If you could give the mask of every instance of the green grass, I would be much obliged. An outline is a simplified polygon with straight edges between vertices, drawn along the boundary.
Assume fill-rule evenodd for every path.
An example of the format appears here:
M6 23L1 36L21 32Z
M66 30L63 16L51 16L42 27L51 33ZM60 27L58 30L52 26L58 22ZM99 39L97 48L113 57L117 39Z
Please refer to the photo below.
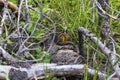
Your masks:
M72 36L72 40L71 41L76 43L77 45L78 41L78 31L77 33L78 27L84 27L88 29L94 33L95 33L98 38L100 39L100 31L98 23L98 18L97 9L93 7L93 1L91 0L84 0L84 7L81 0L43 0L43 2L42 7L39 1L40 0L28 0L29 4L30 5L37 9L37 11L31 10L30 8L30 17L31 19L30 24L27 29L30 34L34 28L34 26L39 17L41 17L41 14L38 12L42 12L52 19L57 27L57 32L68 32ZM32 41L34 41L32 42L43 40L43 37L46 31L51 30L53 27L52 23L47 19L44 16L39 22L36 30L34 34L33 35L37 38L29 40ZM119 29L120 23L119 21L114 20L112 18L110 22L112 31L117 33L118 31L120 34L120 27ZM110 3L110 4L114 9L119 10L120 10L120 0L111 0ZM41 56L42 55L45 53L43 49L39 49L41 50L32 51L32 55L33 53L35 57L39 59ZM85 45L85 49L87 53L95 55L94 54L95 51L86 44ZM99 53L100 54L96 54L96 56L100 61L100 63L105 59L105 55L104 57L103 54ZM100 52L97 45L92 42L88 39L85 40L90 43L90 45L94 47ZM120 46L119 48L120 43L117 43L116 49L118 53L119 51L120 53ZM43 62L49 62L50 58L50 56L48 55ZM100 64L96 64L91 67L93 67L99 70L100 69L98 69L101 64ZM110 14L115 16L118 14L114 11L110 11ZM89 78L88 74L86 73L84 77L84 80L88 80ZM13 0L9 0L11 1L16 4L17 4L17 1ZM42 30L40 27L41 25L45 27ZM93 78L93 80L97 80L95 75ZM117 37L118 41L120 40L120 37ZM110 72L111 71L108 71L108 75ZM24 23L23 21L21 24L21 26L23 22ZM38 46L35 47L39 48ZM120 17L119 14L118 17ZM88 61L89 63L89 58Z

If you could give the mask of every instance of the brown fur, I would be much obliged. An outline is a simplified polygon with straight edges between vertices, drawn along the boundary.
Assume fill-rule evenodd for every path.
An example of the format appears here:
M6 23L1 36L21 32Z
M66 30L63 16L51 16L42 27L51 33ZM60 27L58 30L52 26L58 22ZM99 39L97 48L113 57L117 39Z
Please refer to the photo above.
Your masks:
M11 10L16 11L18 8L16 5L9 1L8 2L8 8L13 9ZM0 5L4 5L5 1L4 0L0 0Z

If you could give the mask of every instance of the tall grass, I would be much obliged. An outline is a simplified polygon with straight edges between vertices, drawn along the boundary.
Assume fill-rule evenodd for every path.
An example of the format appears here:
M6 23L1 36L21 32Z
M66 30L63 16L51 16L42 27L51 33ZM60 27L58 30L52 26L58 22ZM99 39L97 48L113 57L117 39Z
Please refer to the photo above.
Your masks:
M97 8L96 10L94 3L93 5L93 0L42 0L44 1L43 6L43 12L53 20L58 27L57 27L59 31L59 28L62 28L61 32L67 32L71 34L72 36L72 42L78 43L78 36L77 38L78 32L77 33L78 27L82 27L80 26L87 28L93 32L93 34L94 32L99 39L100 37L100 29L98 29L99 25L98 24L98 19ZM96 52L87 44L85 44L85 49L88 54L88 55L93 54L95 57L95 61L97 62L98 59L99 63L95 63L91 66L98 70L100 70L100 65L101 67L102 63L105 59L105 58L101 53L95 54ZM120 24L119 22L112 19L110 25L111 23L111 29L115 32L120 32L120 27L119 29ZM32 30L36 20L37 20L39 14L35 15L36 12L32 11L30 11L31 19L31 25L29 27L30 29L28 30ZM46 29L44 30L49 30L49 28L51 29L54 27L47 21L49 20L44 19L38 24L40 25L44 25ZM115 9L120 10L119 8L120 6L120 0L111 0L110 5ZM100 51L97 46L88 39L86 39L86 42L90 42L89 43L93 48L94 46L96 50L100 52ZM41 37L40 33L41 34L44 34L44 31L40 30L42 29L37 28L36 35L36 36ZM84 80L86 80L90 79L86 71L85 70ZM110 11L110 12L112 15L116 15L118 14L114 11ZM88 65L90 61L94 61L87 57L87 63ZM97 76L95 75L93 78L93 80L97 80ZM31 5L33 5L32 0L28 0ZM14 0L9 0L12 1L15 3L18 3ZM40 57L39 53L38 55L34 54L38 57ZM119 47L117 47L117 50L120 51ZM38 50L38 52L36 53L43 52ZM108 75L110 72L111 71L108 71ZM120 43L118 43L116 44L120 45ZM120 38L118 38L118 42L119 40ZM120 17L119 14L118 17ZM39 39L37 40L42 40L40 39ZM38 0L34 0L36 1ZM36 6L38 7L40 6ZM41 8L37 8L39 9Z

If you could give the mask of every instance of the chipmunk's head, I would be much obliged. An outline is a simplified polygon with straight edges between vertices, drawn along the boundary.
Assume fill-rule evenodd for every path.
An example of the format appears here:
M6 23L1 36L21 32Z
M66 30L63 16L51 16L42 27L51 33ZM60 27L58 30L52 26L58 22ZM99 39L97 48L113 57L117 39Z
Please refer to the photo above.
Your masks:
M59 36L59 41L61 42L65 42L70 40L70 35L66 33L61 33Z

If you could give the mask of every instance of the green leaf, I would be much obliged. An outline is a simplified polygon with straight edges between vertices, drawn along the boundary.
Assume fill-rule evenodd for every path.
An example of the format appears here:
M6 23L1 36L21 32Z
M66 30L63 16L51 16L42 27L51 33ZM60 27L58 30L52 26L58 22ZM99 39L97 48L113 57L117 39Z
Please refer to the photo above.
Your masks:
M9 44L13 44L15 42L12 42L12 41L8 39L7 42Z
M36 30L34 34L35 37L38 38L42 37L44 34L44 30Z

